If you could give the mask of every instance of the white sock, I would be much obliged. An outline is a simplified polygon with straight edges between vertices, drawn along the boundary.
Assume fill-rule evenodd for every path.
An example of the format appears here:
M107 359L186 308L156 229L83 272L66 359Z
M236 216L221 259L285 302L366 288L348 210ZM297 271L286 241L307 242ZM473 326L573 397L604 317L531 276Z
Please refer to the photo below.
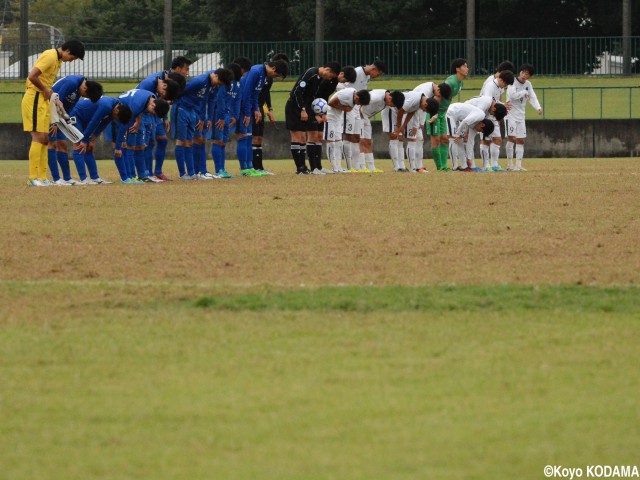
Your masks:
M457 149L456 144L452 138L448 139L449 144L449 148L448 146L449 154L450 159L451 157L452 167L455 171L459 166L459 157L457 153Z
M513 153L514 143L510 141L506 141L506 155L507 159L508 167L509 168L513 167Z
M331 162L332 166L334 170L341 170L342 168L341 159L342 161L342 141L341 140L333 142Z
M460 144L454 144L454 150L455 150L458 157L459 163L462 168L466 168L467 167L466 160L466 152L465 145L462 141Z
M423 164L424 150L424 140L420 140L416 142L416 165L418 169L420 169L424 168Z
M328 161L329 161L333 168L334 163L333 158L333 151L335 146L335 142L326 142L326 152Z
M350 145L352 150L352 158L354 162L355 166L354 168L358 169L362 169L364 164L364 159L360 159L360 152L359 143L351 142L350 141Z
M365 153L364 156L365 162L368 169L373 172L375 170L375 166L374 157L373 153Z
M489 151L489 146L481 143L480 148L480 154L483 161L483 169L485 169L489 168L490 164Z
M408 142L407 145L407 156L409 161L410 169L415 171L416 167L416 142Z
M399 141L398 142L396 148L396 153L397 157L398 167L399 168L405 169L406 168L404 160L404 147L403 142Z
M396 170L400 167L398 167L397 150L397 144L400 142L397 140L389 140L389 151L390 155L393 165L394 170Z
M490 145L490 147L491 163L492 167L498 167L499 165L498 160L500 152L500 145L498 145L492 142Z
M522 144L516 144L515 148L516 162L517 167L519 168L522 166L522 162L524 154L524 145Z
M345 141L342 142L343 147L342 149L343 153L346 163L347 169L351 169L355 168L353 164L353 159L352 155L351 142Z

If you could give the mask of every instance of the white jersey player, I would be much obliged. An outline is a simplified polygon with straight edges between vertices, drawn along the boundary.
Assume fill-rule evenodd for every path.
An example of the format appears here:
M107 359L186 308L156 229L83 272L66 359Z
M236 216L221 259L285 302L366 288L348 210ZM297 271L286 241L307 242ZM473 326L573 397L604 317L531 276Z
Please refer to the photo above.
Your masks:
M524 154L524 145L526 138L526 134L525 113L527 102L531 104L538 114L542 116L542 108L539 102L532 85L529 80L534 74L534 67L529 64L522 64L519 75L515 80L513 84L507 88L507 101L511 104L511 108L508 114L505 118L505 126L507 138L506 148L508 164L507 170L520 171L527 171L522 166L522 162ZM515 164L513 163L514 145L515 143Z
M360 110L362 118L362 126L360 142L360 148L364 156L366 166L369 171L375 173L383 173L383 171L376 168L373 154L372 139L372 127L370 119L377 114L389 109L395 109L399 104L400 108L404 102L404 95L399 91L390 92L384 89L375 89L370 91L370 101L369 105L361 106Z
M400 138L406 137L407 143L407 150L410 166L410 171L414 173L418 173L415 143L418 135L422 135L420 125L416 126L413 122L413 118L420 115L420 112L427 112L430 118L437 114L440 106L439 102L433 97L429 98L421 91L414 90L409 92L405 92L405 101L403 107L398 109L395 134ZM426 169L422 168L420 173L427 173Z
M344 125L343 148L347 165L352 167L351 171L366 171L364 167L364 155L360 155L360 148L359 144L362 125L360 112L357 106L354 109L344 115ZM354 82L346 83L341 87L339 84L338 88L354 88L359 91L367 88L370 80L377 78L385 73L387 67L383 62L378 60L369 65L356 67L356 78Z

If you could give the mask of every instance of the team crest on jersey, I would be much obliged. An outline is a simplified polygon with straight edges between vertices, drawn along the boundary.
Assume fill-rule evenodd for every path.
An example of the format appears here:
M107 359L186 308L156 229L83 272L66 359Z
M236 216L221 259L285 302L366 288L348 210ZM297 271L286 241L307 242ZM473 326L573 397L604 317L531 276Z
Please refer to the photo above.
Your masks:
M301 81L299 85L302 88L306 87L306 83L305 81Z

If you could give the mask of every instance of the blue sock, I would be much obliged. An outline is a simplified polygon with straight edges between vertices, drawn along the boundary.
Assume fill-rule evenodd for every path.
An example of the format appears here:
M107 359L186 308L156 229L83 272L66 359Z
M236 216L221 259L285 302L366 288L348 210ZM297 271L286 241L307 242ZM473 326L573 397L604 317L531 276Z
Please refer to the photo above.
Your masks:
M144 151L145 167L145 171L149 172L149 173L148 177L153 170L153 141L150 141L150 142L147 146Z
M252 136L250 135L246 137L245 136L246 141L245 160L245 164L247 169L252 169L253 167L253 155Z
M133 150L133 154L135 162L135 167L137 171L137 175L139 179L145 178L149 176L148 172L146 169L145 153L144 150Z
M216 173L220 171L220 170L224 170L224 148L220 145L214 143L211 148L211 152L213 159Z
M193 147L185 147L184 150L184 158L187 171L187 174L191 176L195 175L195 171L193 151Z
M55 149L48 149L48 166L52 176L54 182L59 180L60 176L56 157L56 153L57 153Z
M206 144L202 142L202 144L195 145L196 149L200 150L199 151L200 159L200 169L201 173L206 173L207 171L207 160L208 160L206 148Z
M185 171L185 147L180 145L176 145L175 150L175 155L176 161L180 176L184 176L186 174Z
M114 155L114 161L122 181L127 179L127 174L125 166L124 152L122 153L124 154L119 157L115 157Z
M194 165L194 169L195 173L205 173L200 169L201 167L201 155L200 157L201 152L199 148L199 144L193 143L191 150L192 150Z
M237 140L236 154L240 165L240 170L244 170L244 162L246 145L244 141L244 137Z
M99 177L96 160L93 152L87 152L84 157L86 166L88 170L90 178L95 179Z
M125 157L125 165L127 177L131 179L135 178L135 164L134 151L130 149L124 149L123 154Z
M155 174L158 175L162 174L162 169L164 161L166 157L166 152L168 143L168 139L158 139L157 142L155 154Z
M68 156L68 152L57 151L57 160L59 164L62 174L64 180L71 180L71 174Z
M80 180L83 181L87 178L86 169L85 165L84 154L81 154L79 151L75 150L73 152L73 159L77 169Z

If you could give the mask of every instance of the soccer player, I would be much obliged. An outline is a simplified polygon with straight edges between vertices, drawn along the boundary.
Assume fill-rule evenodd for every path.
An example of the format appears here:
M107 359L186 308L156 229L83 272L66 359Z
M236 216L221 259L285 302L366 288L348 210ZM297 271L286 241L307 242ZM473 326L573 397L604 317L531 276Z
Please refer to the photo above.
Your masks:
M447 136L446 113L452 99L458 95L463 86L463 82L467 77L469 73L467 60L462 58L455 58L451 64L451 74L445 81L451 88L451 99L442 98L437 119L432 123L426 124L426 133L430 135L432 153L434 158L434 162L438 171L450 171L448 164L449 140Z
M98 101L103 93L103 88L101 84L97 82L88 80L84 75L70 75L59 80L52 86L53 92L59 94L58 105L64 109L67 113L71 111L80 98L88 98L94 103ZM62 186L71 186L78 183L71 175L69 164L66 137L61 131L54 126L50 131L49 135L48 152L48 165L55 185ZM63 174L62 179L59 175L58 163Z
M99 176L94 152L95 140L113 121L117 121L120 125L125 125L132 119L132 112L129 107L121 103L115 98L103 96L95 103L86 99L82 99L76 103L75 107L71 110L70 115L76 118L76 126L83 134L83 139L74 146L73 157L82 185L112 184ZM89 179L87 175L85 165L89 171Z
M360 148L360 135L362 128L362 117L360 114L360 108L356 106L353 110L344 113L344 123L343 148L348 168L353 171L365 171L364 153ZM382 61L376 60L372 64L356 67L356 81L345 83L336 88L354 88L359 91L367 88L370 80L375 79L383 75L386 71L386 64Z
M167 135L168 122L167 118L159 118L153 115L144 113L143 122L147 131L147 146L144 153L147 170L152 174L149 178L153 181L166 181L170 180L162 171L168 142ZM142 80L136 88L150 91L159 97L169 102L175 101L184 88L186 81L182 73L176 72L172 70L155 73ZM175 58L172 64L183 64L187 62L186 69L188 73L190 63L187 59L177 62ZM154 152L156 145L155 158L156 162L155 169L153 168ZM183 72L185 67L178 67ZM184 57L176 57L179 59Z
M376 168L373 154L372 135L372 127L370 119L377 114L381 112L386 108L402 108L404 101L404 95L397 91L393 92L383 89L375 89L370 91L370 101L368 105L361 106L360 110L362 117L362 127L360 139L360 146L361 150L364 155L365 163L369 171L373 173L383 173L383 171Z
M176 102L172 111L171 130L176 141L175 156L181 180L193 180L197 178L195 168L193 150L193 141L197 131L201 132L204 128L207 120L206 113L210 95L216 94L219 87L230 85L233 75L229 69L219 68L192 78L187 84L184 91Z
M403 106L397 110L397 114L396 127L394 132L399 140L406 138L407 142L407 149L410 165L410 171L414 173L418 172L415 155L416 155L416 140L420 127L415 125L410 129L406 128L419 110L427 112L430 118L438 114L440 105L434 97L429 98L423 93L419 91L405 92ZM422 173L427 173L424 169Z
M427 171L424 167L423 162L424 152L423 148L426 131L425 127L426 113L419 110L407 125L407 131L412 133L412 137L407 136L408 140L407 148L411 171L416 171L420 173L426 173ZM428 98L433 98L440 103L444 99L450 102L452 93L451 87L448 83L444 82L439 85L433 82L425 82L414 88L414 91L421 92ZM433 118L431 123L437 121L437 117ZM411 165L412 157L415 164Z
M240 113L240 80L242 76L242 69L237 63L229 63L226 68L230 70L233 74L233 78L229 86L225 87L224 92L226 96L226 105L224 109L215 111L212 126L212 139L211 154L214 162L215 170L215 175L221 178L234 178L231 174L226 171L226 144L228 143L231 133L235 133ZM223 89L219 89L219 95Z
M490 76L486 79L480 92L480 96L490 96L498 103L506 87L513 84L514 80L513 69L513 64L506 60L499 65L495 74ZM483 162L483 170L490 171L507 171L499 166L498 160L502 141L499 123L494 122L494 130L489 138L485 137L481 142L480 147L480 151ZM469 137L469 141L473 142L473 137ZM505 105L509 109L510 105Z
M404 144L403 139L399 139L395 132L396 126L398 109L403 107L404 101L404 93L397 90L392 93L394 106L388 106L383 109L381 113L382 123L382 131L388 135L389 139L389 151L393 166L395 172L408 172L404 163Z
M507 135L506 151L508 163L507 170L520 171L527 171L522 165L524 153L524 146L526 138L525 110L528 101L533 107L537 111L538 115L542 115L542 108L540 104L529 79L534 75L535 71L533 65L529 64L523 64L520 68L519 76L515 79L514 83L507 88L507 102L511 104L511 108L505 119L505 128ZM514 147L515 143L515 166L513 162Z
M237 150L241 168L240 176L263 176L269 174L255 169L253 163L252 138L252 117L256 124L263 122L263 116L259 107L259 95L264 87L267 78L286 78L288 71L288 63L282 59L252 66L250 70L242 77L240 82L241 86L240 117L236 130L239 135Z
M447 111L446 116L447 132L452 141L452 148L449 150L452 156L452 160L461 163L465 161L466 155L464 144L464 138L477 132L482 132L484 136L488 136L494 131L494 124L492 119L486 117L486 113L484 109L470 103L466 102L464 103L455 103L450 105ZM491 97L482 97L482 106L487 107L487 111L496 104Z
M274 117L270 91L273 84L273 78L267 76L265 80L265 84L260 93L258 99L258 105L263 121L257 122L255 116L252 119L252 161L254 169L262 173L273 175L273 173L265 169L263 163L263 144L264 140L265 116L271 124L275 124L275 119ZM277 53L270 58L272 62L279 60L285 61L289 65L289 57L283 53ZM268 109L265 111L265 104Z
M325 98L319 96L331 89L325 86L321 89L322 81L334 83L341 71L341 65L337 62L330 62L320 67L312 67L308 69L299 77L291 91L290 96L285 106L286 126L290 133L292 156L296 166L296 174L311 174L305 159L306 153L305 146L307 142L307 132L314 132L319 131L319 125L326 120L314 114L310 104L316 98ZM310 164L313 170L317 169L321 156L322 144L314 142L309 144L309 152Z
M371 97L369 91L365 90L356 91L355 88L345 88L336 92L328 103L331 108L326 117L333 116L331 123L334 125L339 124L339 120L334 117L340 117L345 113L351 112L357 106L364 106L369 105ZM340 157L338 157L335 147L332 151L333 158L330 159L332 166L332 171L326 171L317 167L311 172L315 174L324 173L342 173L344 169L340 166ZM336 137L338 132L330 131L327 137Z
M124 182L135 184L153 182L150 178L151 174L147 169L144 154L147 140L146 136L147 132L142 123L142 114L146 112L151 113L160 118L166 116L169 110L169 105L167 101L157 98L155 94L147 90L133 89L120 95L117 100L131 109L133 118L126 124L118 126L116 138L115 156L116 164ZM139 174L136 179L136 169Z
M78 40L70 40L65 42L59 48L47 50L40 55L30 72L26 81L26 91L21 104L24 131L29 132L31 136L31 145L29 151L29 184L36 187L49 186L53 184L46 178L48 159L48 135L50 127L50 99L53 92L51 88L63 62L68 62L84 58L85 50L84 44Z

